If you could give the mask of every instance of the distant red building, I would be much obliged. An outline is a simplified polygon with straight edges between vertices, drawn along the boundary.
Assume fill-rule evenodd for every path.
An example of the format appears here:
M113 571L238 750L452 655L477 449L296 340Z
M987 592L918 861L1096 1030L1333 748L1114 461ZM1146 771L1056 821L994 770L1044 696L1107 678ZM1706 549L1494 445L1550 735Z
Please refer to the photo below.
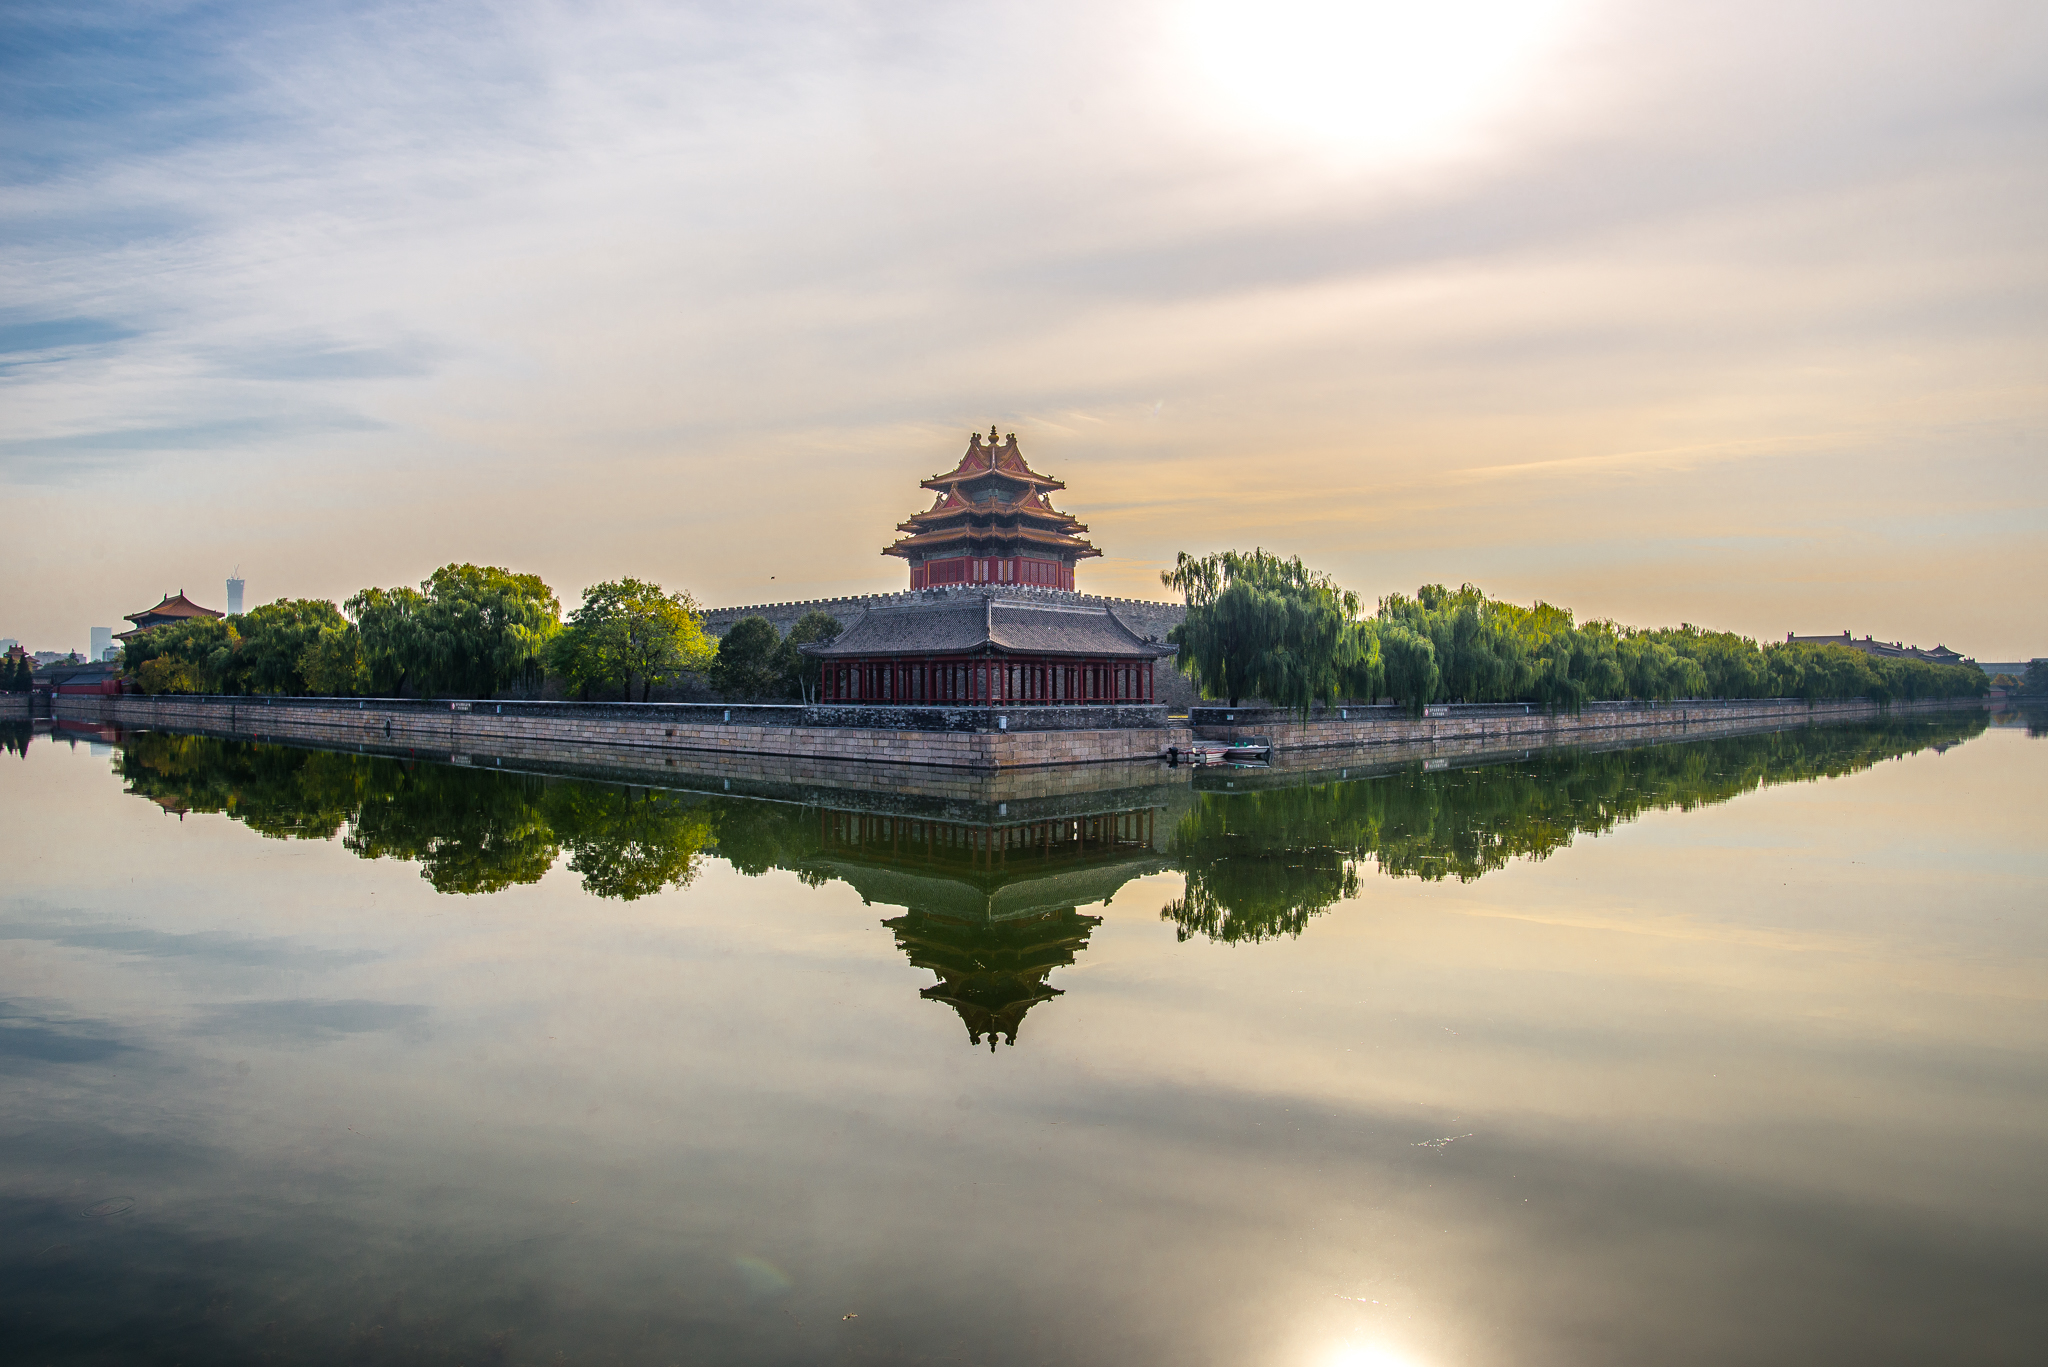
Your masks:
M1974 658L1964 656L1940 644L1930 651L1896 642L1875 641L1869 634L1859 640L1846 631L1837 636L1800 636L1788 631L1786 641L1793 644L1840 645L1871 655L1886 658L1917 660L1932 664L1975 664Z
M117 634L112 638L124 642L155 627L196 618L222 618L223 613L197 605L186 598L182 591L176 596L168 595L155 607L133 614L123 614L135 626L129 631Z

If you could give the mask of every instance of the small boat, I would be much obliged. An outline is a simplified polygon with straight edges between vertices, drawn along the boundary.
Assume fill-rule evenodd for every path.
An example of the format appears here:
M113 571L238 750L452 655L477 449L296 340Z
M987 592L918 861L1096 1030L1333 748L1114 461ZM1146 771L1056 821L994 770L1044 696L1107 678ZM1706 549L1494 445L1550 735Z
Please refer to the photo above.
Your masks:
M1230 742L1196 741L1187 746L1169 746L1164 754L1172 767L1183 763L1196 766L1215 764L1270 763L1274 752L1270 741L1258 738Z

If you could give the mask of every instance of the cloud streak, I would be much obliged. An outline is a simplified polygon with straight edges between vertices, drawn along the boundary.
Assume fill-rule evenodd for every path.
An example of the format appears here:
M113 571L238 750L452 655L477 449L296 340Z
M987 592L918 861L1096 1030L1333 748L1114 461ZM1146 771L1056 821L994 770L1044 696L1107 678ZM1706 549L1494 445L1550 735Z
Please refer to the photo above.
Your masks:
M1956 552L1994 547L2016 571L2042 570L2044 278L2044 21L2026 5L1985 3L1925 14L1837 5L1674 12L1582 5L1454 145L1404 152L1262 117L1188 61L1174 8L1160 6L528 5L31 8L15 55L2 265L27 287L4 322L0 398L11 417L0 472L25 510L67 534L110 528L123 548L81 575L73 560L35 561L37 593L0 631L79 635L167 573L203 584L241 560L259 598L413 580L451 557L532 567L564 590L630 572L721 598L894 586L875 549L970 426L1017 429L1112 555L1097 587L1141 592L1174 550L1256 542L1298 550L1371 594L1441 576L1553 600L1610 572L1609 525L1709 548L1804 500L1853 525L1904 494L1965 516L1923 549L1924 592L1836 583L1798 599L1713 592L1650 565L1584 609L1777 633L1791 610L2008 655L2048 648L2048 610L1977 606ZM1575 506L1521 561L1494 548L1530 542L1519 484L1539 469ZM1387 494L1434 489L1423 526L1383 553ZM1973 524L1966 490L2001 489L2003 517ZM1610 487L1620 468L1664 496Z

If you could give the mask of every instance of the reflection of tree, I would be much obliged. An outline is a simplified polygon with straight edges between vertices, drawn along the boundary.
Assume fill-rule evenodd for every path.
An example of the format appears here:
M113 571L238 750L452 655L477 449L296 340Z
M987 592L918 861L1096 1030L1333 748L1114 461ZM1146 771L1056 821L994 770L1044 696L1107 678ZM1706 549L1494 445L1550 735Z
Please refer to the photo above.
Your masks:
M1353 863L1368 856L1389 876L1472 881L1516 858L1542 859L1583 833L1603 833L1652 809L1717 804L1766 785L1844 775L1922 748L1956 743L1985 729L1983 715L1799 730L1609 751L1554 750L1512 764L1433 772L1414 767L1376 778L1245 793L1202 793L1180 824L1174 843L1187 877L1187 894L1161 911L1183 939L1197 933L1230 942L1299 934L1309 918L1360 890Z
M328 753L195 736L144 733L128 736L116 765L131 791L172 811L223 813L274 839L342 839L343 846L364 858L414 860L438 892L489 893L541 879L567 847L570 867L593 895L630 899L689 883L714 830L710 811L689 801L644 790L342 753Z
M379 780L370 784L343 840L345 847L368 859L390 858L420 862L423 876L441 893L490 893L541 879L554 864L560 845L540 806L546 785L541 779L435 765L411 765L372 759L366 767Z
M340 831L360 800L360 785L351 757L252 745L202 737L151 732L129 735L114 765L127 782L128 790L173 812L223 813L265 836L278 839L330 839Z
M820 849L817 810L808 806L746 799L716 798L705 804L716 833L717 853L742 874L755 878L777 868L793 871L808 886L820 886L828 877L811 866Z
M24 758L33 733L32 721L10 719L0 720L0 753L15 754Z
M683 888L695 877L702 853L714 834L709 814L701 807L670 794L581 783L560 783L550 786L545 806L550 825L570 852L569 868L583 876L584 889L598 896L632 901L670 887Z
M967 920L911 909L904 915L884 921L913 965L937 973L939 981L921 992L921 997L950 1005L961 1017L974 1045L986 1039L992 1052L1000 1036L1013 1046L1023 1017L1030 1008L1062 994L1046 982L1053 968L1071 965L1102 918L1081 915L1073 908L1061 908L1003 921Z

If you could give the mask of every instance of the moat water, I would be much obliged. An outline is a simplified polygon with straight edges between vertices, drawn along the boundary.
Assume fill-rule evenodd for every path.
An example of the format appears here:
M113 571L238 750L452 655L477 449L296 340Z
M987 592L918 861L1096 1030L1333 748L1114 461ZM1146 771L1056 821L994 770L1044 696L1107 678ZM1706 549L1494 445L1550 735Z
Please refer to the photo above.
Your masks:
M0 759L0 1355L13 1362L1254 1364L1258 1367L1527 1367L1532 1364L2038 1363L2048 1334L2048 750L2038 725L1966 715L1365 773L1157 769L1132 786L975 810L892 794L693 791L161 734L61 738L13 724Z

